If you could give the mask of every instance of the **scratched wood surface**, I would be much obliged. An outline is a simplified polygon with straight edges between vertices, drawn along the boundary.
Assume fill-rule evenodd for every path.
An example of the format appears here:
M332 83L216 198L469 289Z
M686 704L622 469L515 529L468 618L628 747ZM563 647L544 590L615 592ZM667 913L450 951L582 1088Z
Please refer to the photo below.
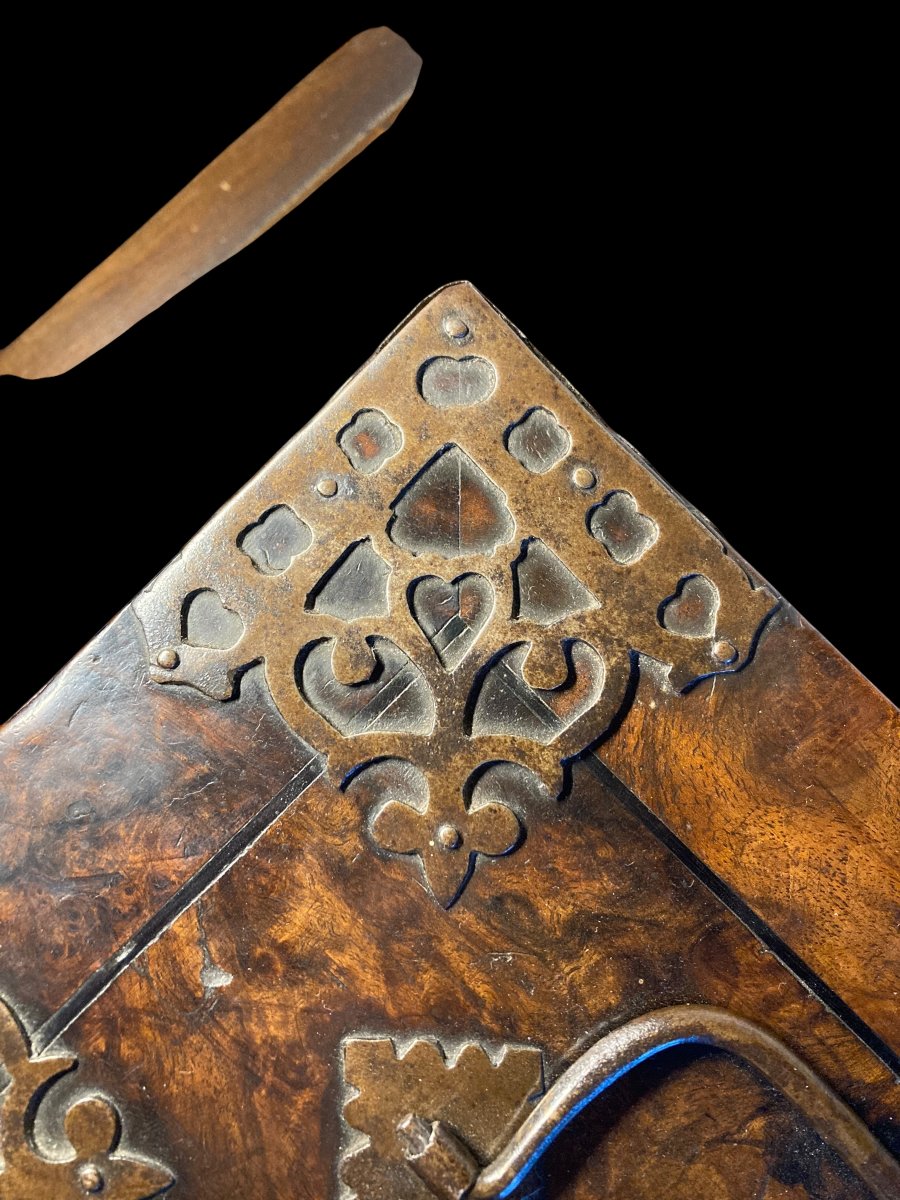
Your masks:
M757 911L895 1052L900 1051L900 943L896 933L900 887L898 710L795 613L787 610L774 617L753 670L734 677L726 688L703 682L687 704L676 707L668 696L639 695L617 736L604 745L600 756L625 783ZM662 707L666 720L655 720Z
M430 1035L500 1044L532 1041L544 1048L550 1077L610 1024L663 1004L703 1000L765 1022L822 1074L884 1138L897 1121L896 1088L889 1071L789 973L593 775L581 767L574 795L563 809L543 813L534 832L552 843L552 866L525 861L499 897L488 870L473 878L468 905L447 915L406 888L403 863L372 870L355 803L346 792L325 788L290 810L259 844L90 1008L64 1039L82 1062L80 1086L108 1089L122 1106L140 1146L170 1166L184 1195L212 1200L238 1184L246 1197L297 1195L307 1200L332 1195L342 1145L340 1047L347 1034ZM665 1063L628 1083L568 1138L546 1169L558 1196L630 1195L642 1178L660 1194L750 1197L768 1194L799 1198L867 1195L795 1114L747 1070L715 1056L676 1062L671 1079Z
M431 299L298 440L200 535L196 543L3 730L4 789L0 801L0 995L19 1020L5 1025L0 1091L4 1197L43 1200L18 1164L31 1155L62 1196L148 1200L147 1179L172 1178L175 1197L422 1199L422 1186L365 1123L390 1100L379 1090L410 1053L430 1062L436 1093L453 1090L465 1047L484 1050L501 1080L503 1052L537 1055L548 1085L600 1035L658 1007L703 1002L762 1024L798 1055L896 1153L896 910L895 710L737 560L619 443L474 290L462 284ZM575 1121L516 1195L577 1200L655 1196L789 1200L868 1196L865 1186L774 1088L734 1058L685 1046L635 1068ZM8 1101L64 1052L78 1061L13 1128ZM82 1101L98 1094L112 1098L121 1121L104 1146ZM383 1079L352 1066L360 1044L378 1046ZM117 1161L158 1164L135 1183L115 1182ZM535 645L536 666L526 674L509 653L525 637ZM559 760L601 741L565 785ZM318 648L332 640L340 653L323 664ZM66 1137L74 1113L88 1132Z

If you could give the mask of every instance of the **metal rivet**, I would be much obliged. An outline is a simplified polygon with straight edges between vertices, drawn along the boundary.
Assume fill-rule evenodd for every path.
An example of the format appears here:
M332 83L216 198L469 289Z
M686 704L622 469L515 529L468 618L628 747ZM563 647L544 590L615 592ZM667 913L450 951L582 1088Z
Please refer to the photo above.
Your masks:
M458 341L466 338L469 334L469 328L463 320L456 314L449 314L443 319L442 326L444 333L449 337Z
M596 486L597 478L594 472L588 468L582 466L575 469L572 474L572 480L576 487L584 490L588 490Z
M737 648L727 640L719 640L712 646L712 655L718 661L724 664L729 664L735 661L738 656Z
M104 1179L102 1173L94 1164L89 1163L83 1165L78 1172L78 1179L81 1186L84 1191L90 1194L96 1194L102 1191L104 1184Z
M158 653L157 658L157 665L161 668L168 670L174 669L179 665L180 659L178 654L173 648L165 648Z
M438 843L442 848L450 850L458 848L462 841L462 836L459 830L451 824L442 824L437 831L437 839Z
M316 485L316 489L320 496L328 498L334 497L338 491L338 484L336 480L332 478L323 478L318 481Z

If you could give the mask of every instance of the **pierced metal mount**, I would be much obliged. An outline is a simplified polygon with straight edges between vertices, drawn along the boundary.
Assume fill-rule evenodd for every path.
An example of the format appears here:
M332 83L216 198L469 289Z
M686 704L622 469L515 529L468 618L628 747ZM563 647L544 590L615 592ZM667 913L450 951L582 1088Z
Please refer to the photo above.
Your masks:
M407 1164L438 1200L493 1200L508 1196L521 1184L546 1150L580 1111L634 1066L679 1044L711 1045L744 1059L784 1094L879 1200L894 1200L900 1193L900 1166L829 1086L786 1046L760 1026L714 1006L686 1005L661 1009L632 1020L603 1036L557 1080L490 1164L481 1169L474 1155L444 1123L409 1114L398 1124L396 1135Z
M67 1055L35 1055L28 1035L10 1007L0 999L0 1195L6 1200L80 1200L98 1193L110 1200L151 1200L169 1189L174 1179L170 1171L159 1164L121 1151L122 1124L116 1106L103 1096L87 1095L73 1102L64 1115L65 1136L72 1149L67 1157L57 1158L42 1153L34 1137L35 1117L47 1094L61 1077L78 1068L76 1059Z
M133 604L147 642L149 679L160 686L190 688L227 704L250 664L262 664L274 703L289 726L327 755L332 779L346 782L388 757L425 774L437 825L449 838L424 866L430 894L447 908L460 901L484 854L506 858L524 841L504 834L468 844L462 828L468 783L494 761L521 767L553 794L566 795L569 763L612 733L633 700L638 672L649 665L658 686L683 693L708 677L733 675L751 664L764 626L780 602L765 586L759 586L709 529L612 433L471 285L458 283L432 296L311 423L228 504ZM380 852L414 854L423 847L405 836L374 840ZM363 815L369 829L380 814L370 802ZM516 805L516 791L508 788L503 802Z

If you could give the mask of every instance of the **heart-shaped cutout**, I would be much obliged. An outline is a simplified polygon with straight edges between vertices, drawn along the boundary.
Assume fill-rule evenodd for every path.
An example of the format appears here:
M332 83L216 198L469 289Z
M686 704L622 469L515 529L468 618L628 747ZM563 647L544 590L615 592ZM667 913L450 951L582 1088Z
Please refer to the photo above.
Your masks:
M443 667L449 672L454 671L470 652L491 617L495 603L493 587L487 578L475 573L468 573L458 577L449 583L437 576L426 576L417 581L412 592L411 607L413 616L437 655Z
M239 641L244 632L244 623L239 614L226 607L217 593L209 588L194 593L187 598L183 607L183 641L190 645L206 648L229 649Z
M718 589L712 581L700 574L692 574L681 579L674 595L663 602L660 609L661 623L671 633L691 638L709 638L715 633L716 621L720 600Z
M424 400L437 407L444 408L471 406L486 400L496 388L497 376L495 368L488 360L475 356L469 356L458 359L441 356L428 361L421 373L420 390Z

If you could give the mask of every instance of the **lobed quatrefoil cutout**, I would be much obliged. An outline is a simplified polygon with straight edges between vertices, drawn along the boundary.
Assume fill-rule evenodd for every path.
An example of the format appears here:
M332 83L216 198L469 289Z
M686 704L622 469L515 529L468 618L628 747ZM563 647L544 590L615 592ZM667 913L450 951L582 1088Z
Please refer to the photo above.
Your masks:
M493 364L484 358L471 355L458 359L441 356L428 361L420 371L419 387L422 397L430 404L439 408L453 408L468 407L482 402L489 398L497 387L497 372Z
M612 559L622 565L630 565L638 561L657 541L659 534L658 526L653 519L638 511L634 497L626 491L619 490L611 492L588 514L588 527L593 537L603 545Z
M506 445L509 452L527 471L538 475L546 473L570 453L573 441L567 429L562 426L554 414L544 407L531 408L515 425L506 432Z
M338 437L339 445L354 469L365 475L376 474L389 459L399 452L403 444L402 430L380 410L366 409L357 412L349 424L342 429Z
M256 522L245 529L238 537L237 544L242 551L249 556L257 570L266 575L277 575L288 569L295 557L304 553L312 543L313 537L310 527L287 505L279 505L270 509Z

